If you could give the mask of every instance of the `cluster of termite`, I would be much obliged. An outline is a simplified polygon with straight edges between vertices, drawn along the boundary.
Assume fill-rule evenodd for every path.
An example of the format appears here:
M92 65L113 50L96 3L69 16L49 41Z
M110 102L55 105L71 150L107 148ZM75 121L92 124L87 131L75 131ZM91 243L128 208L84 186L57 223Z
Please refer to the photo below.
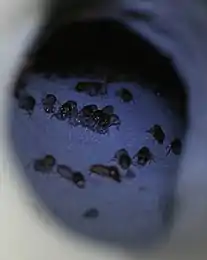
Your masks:
M42 99L40 104L43 109L47 114L51 114L51 118L55 118L61 121L67 120L71 125L76 126L80 125L91 130L100 134L104 134L108 133L111 126L115 126L118 130L121 124L121 121L118 115L114 113L114 108L112 105L108 105L103 108L98 108L98 106L94 104L90 104L86 105L80 109L78 109L78 105L76 101L72 100L68 100L61 105L57 98L54 94L46 94ZM36 102L35 98L26 92L24 83L20 81L18 87L15 91L15 96L18 101L18 105L20 109L24 110L31 116L35 108Z
M146 131L148 133L155 139L158 144L163 145L166 138L166 136L161 126L157 124L154 124L150 129ZM181 138L174 138L166 148L166 155L169 155L171 152L176 155L180 155L182 151L182 143L180 139Z
M46 154L46 155L40 158L37 158L31 161L27 166L30 166L32 162L32 164L34 171L39 172L43 174L47 174L56 173L58 174L65 179L66 179L70 181L75 184L78 188L84 188L85 186L85 178L83 174L79 171L76 171L74 170L70 167L66 165L62 164L58 164L56 159L53 155L49 154Z
M112 165L94 164L89 167L89 173L99 175L99 176L111 178L117 182L121 182L121 178L120 169L127 172L132 165L138 166L144 166L149 163L156 160L155 159L154 155L151 151L147 146L144 146L139 149L135 155L131 157L126 149L123 148L116 151L114 156L110 161L116 161L118 168L116 165ZM46 173L52 172L56 163L56 159L51 155L47 155L43 158L34 160L33 165L34 170L39 172ZM56 170L62 177L66 179L71 180L76 183L77 179L78 175L82 182L86 182L83 176L80 172L74 172L69 166L63 165L58 164ZM165 139L165 135L160 125L153 125L150 129L145 132L150 133L159 144L163 144ZM175 138L166 148L166 155L169 155L170 151L176 155L180 155L182 150L182 143L179 138Z
M106 81L102 83L102 82L80 82L75 86L75 91L79 93L84 93L92 97L96 96L105 95L107 94L107 79ZM133 101L133 95L129 90L125 88L121 88L115 92L116 96L120 98L123 102L128 103L132 101Z
M18 80L15 85L14 90L14 95L17 99L19 108L25 110L31 116L36 106L36 99L26 91L26 82L23 74ZM84 93L92 97L96 96L105 95L107 94L107 82L93 82L87 81L89 82L80 82L76 84L74 90L79 93ZM58 111L55 115L59 120L64 120L67 118L67 114L71 114L76 112L76 106L75 101L68 101L61 105ZM44 109L46 113L54 113L58 100L54 94L48 94L42 98L42 104ZM123 102L128 103L133 101L133 95L127 88L122 88L116 91L116 96L118 96ZM109 124L107 118L103 124ZM112 120L116 120L113 117Z
M31 162L34 170L34 171L39 172L43 174L48 174L55 173L74 184L76 187L81 189L85 188L86 179L85 178L83 174L79 171L74 171L70 166L63 164L58 164L56 159L53 155L49 154L47 154L41 158L37 158L31 161L27 166L27 167L31 165ZM101 176L105 176L113 179L119 181L119 172L116 166L102 166L94 165L89 168L89 172L92 173L97 174ZM82 215L83 218L97 218L99 215L99 211L95 208L89 208L84 211Z
M51 114L51 118L55 117L57 119L62 121L67 120L71 124L75 126L80 125L102 134L108 133L109 127L115 125L118 129L122 121L114 112L114 107L111 105L106 106L100 110L95 104L90 104L83 107L79 110L76 101L68 100L61 105L54 94L46 94L41 101L41 105L46 114ZM126 149L121 149L117 151L113 159L117 161L122 170L128 170L132 164L144 166L154 160L154 156L148 147L144 146L131 158ZM37 101L29 94L27 92L25 88L26 84L21 78L16 85L14 94L18 101L19 107L24 110L30 115L32 115ZM93 96L106 93L106 88L104 84L99 82L79 82L74 89L79 92L85 92L90 95ZM121 176L118 169L114 166L108 166L97 164L90 167L90 172L103 176L107 176L119 182L121 181ZM158 144L163 144L165 140L165 134L161 126L155 123L149 130L145 131L152 135ZM167 156L171 151L176 155L180 155L182 148L182 144L180 138L175 138L166 148L166 152ZM126 89L122 89L117 92L124 102L128 102L132 101L133 97L130 91Z
M100 134L105 134L109 132L109 128L114 125L118 130L121 124L121 121L118 115L114 113L114 108L112 105L108 105L102 108L98 108L98 106L94 104L89 104L84 106L80 109L78 109L77 101L69 100L60 105L57 111L53 113L52 111L52 115L51 118L55 117L56 119L61 120L67 120L71 125L76 126L81 125L81 126L89 129ZM42 103L43 103L43 107L45 111L48 109L48 104L46 104L46 100L50 94L48 94L44 99Z
M122 177L133 178L137 175L130 169L132 165L136 166L140 166L142 167L153 161L155 161L155 157L151 150L146 146L144 146L139 149L135 155L131 157L128 151L124 148L120 149L116 151L114 156L111 161L115 161L119 167L112 165L114 166L108 166L100 164L92 165L90 168L90 172L102 176L108 177L118 182L121 182ZM156 140L158 144L163 144L165 139L165 134L160 125L155 124L149 130L145 131L150 134ZM171 152L176 155L180 155L182 150L182 141L178 138L174 138L171 142L166 148L166 155L169 155ZM120 172L125 172L125 176Z

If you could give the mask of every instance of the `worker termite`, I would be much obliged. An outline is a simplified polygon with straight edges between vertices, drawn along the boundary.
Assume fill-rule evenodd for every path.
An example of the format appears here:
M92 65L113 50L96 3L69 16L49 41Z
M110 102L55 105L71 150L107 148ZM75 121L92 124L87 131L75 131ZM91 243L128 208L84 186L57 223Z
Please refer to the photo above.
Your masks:
M56 114L55 112L50 118L55 117L59 120L63 121L67 119L68 119L70 123L74 123L74 125L77 118L78 112L77 102L70 100L61 105L58 110Z
M76 85L75 90L78 92L82 92L87 94L91 96L96 96L106 94L106 88L105 83L101 82L80 82Z
M95 113L92 114L93 122L94 120L94 125L97 125L101 120L104 114L102 111L102 110L99 109L93 112Z
M150 129L146 131L147 133L151 134L158 143L159 144L163 144L163 143L165 139L165 134L160 125L156 124L154 125L150 128Z
M73 171L69 166L58 164L56 168L57 173L64 178L67 179L71 181L72 179Z
M95 132L97 132L101 133L101 127L102 123L104 127L105 122L105 114L101 111L103 110L96 109L96 110L89 112L91 113L87 116L83 117L83 120L81 120L85 123L81 125L83 125L84 126Z
M57 100L56 96L53 94L46 94L46 95L42 100L42 104L43 108L46 113L50 114L55 112L55 107Z
M78 111L77 102L70 100L66 102L61 106L61 113L65 114L67 118L68 118L71 123L76 120L78 113Z
M89 168L90 174L97 174L97 175L110 178L116 181L117 182L121 182L121 178L118 168L115 166L107 166L100 164L97 164L90 166L90 170Z
M32 115L36 104L36 102L35 98L30 95L26 94L22 96L18 99L18 107L23 110L25 110L28 114L30 116Z
M129 154L126 149L122 148L123 149L119 149L115 154L114 158L111 160L116 160L119 166L124 170L130 169L128 168L131 166L132 162L132 160Z
M91 82L79 82L75 87L75 91L80 92L87 92L88 90L91 86Z
M91 116L91 114L97 110L98 110L98 109L97 105L93 104L91 104L84 106L80 111L80 113L79 111L80 116Z
M121 121L118 115L114 114L113 113L110 117L110 126L116 126L117 130L119 130L121 123Z
M95 116L95 112L94 115L94 119L95 123L94 125L94 129L97 133L104 134L108 133L109 128L111 124L111 116L109 114L103 113L100 109L100 115L96 114L96 118Z
M110 115L114 114L114 107L112 105L109 105L105 106L103 109L102 107L102 112L106 114Z
M170 152L174 153L176 155L180 155L182 151L182 143L180 139L176 138L167 146L166 150L166 152L167 150L166 155L169 155Z
M72 182L79 188L84 188L85 186L85 179L82 173L78 172L74 172L69 166L63 165L57 165L57 169L56 170L58 174L64 178Z
M154 156L148 147L145 146L141 148L133 157L134 160L136 158L135 164L138 165L144 166L148 163L152 163L150 162L155 161L154 158Z
M78 172L74 172L72 178L73 183L77 185L76 186L80 188L84 188L85 186L85 180L84 175L80 172L76 171Z
M53 155L48 154L46 155L42 158L35 159L33 162L33 167L35 171L43 173L52 173L53 171L53 169L56 163L56 160ZM30 164L29 162L29 164L28 167Z
M97 133L104 134L108 133L109 128L112 126L116 126L116 127L118 131L121 123L119 116L115 114L111 114L105 113L101 110L97 110L93 115L93 119L95 123L93 128Z
M124 103L128 103L132 101L133 101L133 96L131 92L127 89L125 88L123 88L119 90L116 92L116 95L120 97L120 98Z
M93 104L89 104L91 105L87 105L82 108L79 112L77 118L77 123L82 125L83 127L87 127L92 128L94 124L93 117L93 113L98 110L98 109L97 105Z

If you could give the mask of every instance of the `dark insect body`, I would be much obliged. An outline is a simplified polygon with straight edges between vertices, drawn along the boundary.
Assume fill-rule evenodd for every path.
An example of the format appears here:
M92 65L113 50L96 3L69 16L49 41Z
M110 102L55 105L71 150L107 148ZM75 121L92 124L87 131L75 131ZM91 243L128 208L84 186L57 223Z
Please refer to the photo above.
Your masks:
M171 152L175 154L176 155L180 155L182 151L182 143L180 139L176 138L170 143L171 144L167 146L167 152L166 156L167 155Z
M57 100L56 96L52 94L47 94L42 100L42 102L43 108L46 113L51 114L55 112L55 107Z
M90 104L92 105L87 105L85 106L79 111L77 119L77 123L81 124L83 127L87 127L92 129L94 125L93 116L94 112L98 110L98 107L94 104Z
M147 133L151 134L158 143L159 144L163 144L165 139L165 134L160 125L156 124L154 125L148 130L147 129Z
M95 208L91 208L89 209L88 209L84 212L82 216L85 218L90 219L94 219L98 217L99 215L99 211Z
M119 90L116 92L116 95L120 97L123 102L128 103L132 101L133 101L133 96L131 92L127 89L125 88L123 88Z
M107 166L100 164L94 164L96 165L92 165L89 170L91 174L97 174L97 175L110 178L116 181L117 182L121 182L121 178L118 168L115 166Z
M31 116L33 113L36 103L36 102L35 98L30 95L26 95L28 94L21 96L18 100L18 105L20 109L24 110Z
M76 85L75 90L78 92L82 92L88 94L90 96L95 96L102 95L106 94L106 84L102 82L80 82Z
M67 119L70 121L76 120L77 119L78 111L77 103L75 101L69 100L60 106L57 112L52 115L51 118L54 117L59 120L63 121Z
M105 106L103 109L102 107L102 112L106 114L110 115L114 114L114 107L112 105L109 105Z
M129 154L126 149L123 148L123 149L118 150L115 154L114 158L117 162L120 167L124 170L130 169L128 168L131 166L132 162L132 160Z
M141 148L136 154L133 158L136 158L136 164L143 166L147 165L146 164L151 162L154 161L154 156L148 147L145 146Z
M72 178L73 183L76 184L77 187L80 188L84 188L85 186L85 180L84 175L80 172L74 172Z
M55 160L54 156L47 154L49 155L47 155L43 158L35 159L33 165L35 171L43 173L50 173L52 172L54 167L56 163L56 158Z

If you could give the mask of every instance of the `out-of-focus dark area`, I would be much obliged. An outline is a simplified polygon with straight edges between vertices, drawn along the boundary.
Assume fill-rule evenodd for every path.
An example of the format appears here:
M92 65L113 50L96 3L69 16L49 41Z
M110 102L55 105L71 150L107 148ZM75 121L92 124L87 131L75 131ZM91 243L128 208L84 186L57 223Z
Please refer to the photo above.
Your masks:
M46 27L45 31L42 32L41 37L37 42L41 43L39 47L35 47L36 52L32 54L32 71L36 73L45 73L48 77L54 73L61 77L66 77L71 75L97 77L107 77L107 81L117 81L121 80L132 81L136 81L143 86L152 86L154 92L167 99L172 106L179 114L186 121L186 103L187 99L183 83L174 68L170 57L166 57L161 53L150 43L142 37L131 32L123 25L115 21L110 21L100 20L102 21L78 22L70 24L64 24L53 28L57 28L51 33L50 27Z

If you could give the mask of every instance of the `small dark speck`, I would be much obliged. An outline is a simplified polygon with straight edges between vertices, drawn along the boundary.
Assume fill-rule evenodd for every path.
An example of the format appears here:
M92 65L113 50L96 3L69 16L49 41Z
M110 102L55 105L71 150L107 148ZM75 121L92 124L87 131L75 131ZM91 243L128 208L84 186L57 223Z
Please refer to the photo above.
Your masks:
M147 189L148 188L144 186L140 186L142 187L139 187L139 191L146 191Z
M98 217L99 215L99 211L95 208L89 208L91 209L87 209L83 214L83 217L86 218L93 218L93 219Z

